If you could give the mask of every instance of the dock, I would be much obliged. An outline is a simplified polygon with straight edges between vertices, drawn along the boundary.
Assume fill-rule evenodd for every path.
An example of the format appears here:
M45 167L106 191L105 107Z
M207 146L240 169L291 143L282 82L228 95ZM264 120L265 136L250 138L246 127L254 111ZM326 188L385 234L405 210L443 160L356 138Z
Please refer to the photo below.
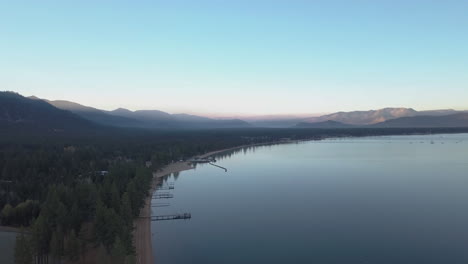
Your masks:
M161 187L157 187L156 190L173 190L174 188L174 186L159 186Z
M226 171L224 172L227 172L227 168L217 165L213 163L209 162L210 165L220 168L224 170Z
M155 203L157 204L152 204L151 207L167 207L171 205L168 203Z
M151 216L151 221L157 221L172 220L189 219L191 219L191 214L189 213L184 213L182 214L164 215L155 216Z
M156 193L154 194L153 194L152 198L155 199L164 199L173 198L174 196L173 194L169 193Z

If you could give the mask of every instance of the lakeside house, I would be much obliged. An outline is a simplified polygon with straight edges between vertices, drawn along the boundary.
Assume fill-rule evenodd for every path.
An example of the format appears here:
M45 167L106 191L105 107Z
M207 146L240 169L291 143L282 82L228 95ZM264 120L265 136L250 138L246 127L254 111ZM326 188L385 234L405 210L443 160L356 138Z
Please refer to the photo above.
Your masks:
M152 162L150 161L146 161L145 164L146 168L150 168L152 166Z

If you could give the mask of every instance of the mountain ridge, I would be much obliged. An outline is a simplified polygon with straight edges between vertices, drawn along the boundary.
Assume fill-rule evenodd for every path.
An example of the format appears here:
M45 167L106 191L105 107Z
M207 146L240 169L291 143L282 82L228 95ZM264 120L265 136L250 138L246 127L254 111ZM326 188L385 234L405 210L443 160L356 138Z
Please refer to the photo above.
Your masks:
M67 130L93 129L99 126L69 111L59 109L41 100L26 98L16 92L0 92L0 123L3 127L38 130L62 131Z
M35 96L27 98L32 101L42 101L54 107L75 114L73 118L80 117L95 124L116 127L160 129L198 129L213 128L264 127L334 128L383 127L461 127L465 127L465 116L468 112L449 109L444 109L417 111L412 108L395 108L389 107L375 110L361 111L339 112L308 118L278 119L280 120L270 119L266 120L256 119L250 123L239 119L219 119L187 114L172 114L158 110L140 110L132 111L121 107L111 111L102 110L66 100L51 100L41 99ZM4 111L3 122L8 121L10 125L14 123L11 115ZM22 97L18 94L10 93L10 97ZM26 122L17 118L16 123Z
M171 114L158 110L140 110L132 111L124 108L120 108L110 111L103 110L79 104L74 102L63 100L53 100L41 99L35 96L30 96L30 100L37 100L46 102L56 108L69 111L87 120L103 125L117 127L128 127L156 129L197 129L228 128L249 127L250 124L242 120L236 119L220 120L204 117L186 114Z
M411 108L394 108L388 107L382 109L362 111L338 112L316 117L309 118L304 120L303 122L308 123L314 123L327 121L329 120L351 125L368 125L377 123L396 118L407 116L413 116L417 115L417 111Z
M425 115L409 117L403 117L395 119L388 120L384 122L379 123L372 125L372 127L385 128L404 128L406 127L419 128L442 127L440 128L451 127L468 127L468 113L458 113L454 114L438 116L433 116Z

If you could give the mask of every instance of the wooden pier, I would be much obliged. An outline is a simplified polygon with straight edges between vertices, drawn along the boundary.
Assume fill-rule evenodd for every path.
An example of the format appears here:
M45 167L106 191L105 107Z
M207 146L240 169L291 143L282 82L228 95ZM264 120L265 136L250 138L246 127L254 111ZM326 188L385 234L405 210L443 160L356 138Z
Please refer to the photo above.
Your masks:
M209 162L210 165L220 168L224 170L226 171L224 172L227 172L227 168L217 165L213 163Z
M152 198L155 199L164 199L173 198L174 196L173 194L169 193L156 193L154 194L153 194Z
M169 182L169 183L164 184L166 185L157 186L156 189L157 190L173 190L174 188L174 184L173 182Z
M172 220L189 219L191 219L191 214L189 213L184 213L182 214L164 215L155 216L151 216L151 221L157 221Z
M151 207L167 207L171 205L168 203L154 203L156 204L152 204Z
M174 186L160 186L162 187L157 187L156 190L173 190L174 188Z

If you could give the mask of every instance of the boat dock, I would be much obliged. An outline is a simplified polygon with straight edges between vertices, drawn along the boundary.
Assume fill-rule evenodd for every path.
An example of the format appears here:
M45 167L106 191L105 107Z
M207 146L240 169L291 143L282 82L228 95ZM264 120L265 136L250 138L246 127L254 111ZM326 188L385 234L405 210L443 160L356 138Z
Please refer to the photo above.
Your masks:
M153 194L152 198L155 199L164 199L173 198L174 196L173 194L169 193L156 193L154 194Z
M187 219L191 219L191 214L189 213L184 213L182 214L164 215L155 216L151 216L151 221L157 221L172 220Z
M227 168L217 165L213 163L209 162L210 165L220 168L224 170L226 171L224 172L227 172Z
M168 203L155 203L157 204L152 204L151 207L167 207L171 205Z
M174 188L175 187L170 185L168 186L161 186L156 188L156 190L173 190Z

